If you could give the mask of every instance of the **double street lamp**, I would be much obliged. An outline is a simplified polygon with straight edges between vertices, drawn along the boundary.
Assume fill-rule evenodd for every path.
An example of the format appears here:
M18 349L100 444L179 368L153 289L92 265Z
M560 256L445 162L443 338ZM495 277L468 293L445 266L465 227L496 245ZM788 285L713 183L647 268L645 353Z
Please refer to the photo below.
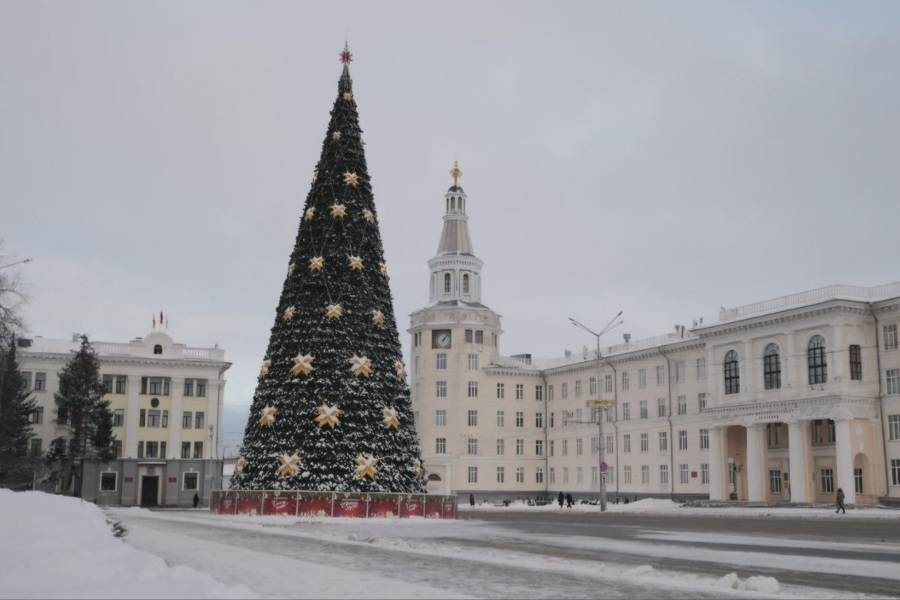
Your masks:
M604 412L614 403L608 400L601 400L601 366L600 337L625 321L614 322L622 315L622 310L598 333L573 318L569 317L571 323L596 337L597 380L597 400L587 402L589 407L597 409L597 420L599 428L598 452L599 456L599 472L601 512L605 512L607 508L606 485L605 473L608 468L605 462L605 439L603 431Z

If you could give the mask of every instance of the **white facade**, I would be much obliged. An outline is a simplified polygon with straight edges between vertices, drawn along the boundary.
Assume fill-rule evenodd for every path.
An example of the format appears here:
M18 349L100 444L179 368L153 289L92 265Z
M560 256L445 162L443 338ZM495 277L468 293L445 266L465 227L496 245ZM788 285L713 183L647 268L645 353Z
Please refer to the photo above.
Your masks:
M186 491L180 467L172 466L172 461L196 466L199 461L217 461L223 458L223 435L222 430L225 372L231 365L224 360L224 350L217 348L195 348L176 343L167 333L156 331L144 337L125 342L91 341L100 364L100 370L114 416L114 428L118 449L118 464L136 464L136 471L120 472L122 480L116 484L116 491L132 490L136 498L124 497L122 503L166 504L167 482L179 486L179 492ZM46 453L51 441L65 433L57 424L54 393L58 391L58 374L80 346L80 339L74 334L71 340L36 338L18 340L17 355L19 366L37 403L37 409L32 415L32 456L39 457ZM142 502L141 482L148 474L158 478L156 498ZM197 480L197 489L202 491L209 486ZM189 482L205 477L188 475ZM178 482L171 480L176 470ZM177 494L170 490L170 501Z
M670 334L601 349L600 367L594 350L549 361L532 361L530 356L500 357L500 316L481 304L481 261L474 256L466 224L464 191L455 185L446 193L447 211L437 256L430 260L430 305L411 314L411 392L430 491L487 497L555 496L560 490L594 498L600 493L600 443L608 465L606 492L612 496L702 497L759 501L833 502L837 488L843 488L848 503L873 503L884 497L900 499L900 282L871 288L834 286L722 311L718 323L678 329ZM604 412L604 437L599 441L599 414L586 403L599 399L613 401L614 407Z

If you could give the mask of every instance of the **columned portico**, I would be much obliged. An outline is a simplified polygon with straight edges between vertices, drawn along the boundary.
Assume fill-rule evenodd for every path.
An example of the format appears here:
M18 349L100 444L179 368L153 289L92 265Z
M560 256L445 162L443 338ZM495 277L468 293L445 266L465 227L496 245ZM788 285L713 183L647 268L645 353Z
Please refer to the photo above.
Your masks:
M766 500L766 476L765 472L766 460L766 445L764 424L754 424L746 428L747 444L746 466L748 493L748 500L756 502Z
M845 495L845 503L850 504L856 504L856 494L854 482L853 461L853 454L851 446L850 420L846 419L839 419L835 421L836 471L837 487L842 489Z
M809 434L809 421L802 420L788 422L789 428L789 474L790 496L791 502L798 502L805 503L812 501L811 486L811 478L809 464L809 449L810 445Z

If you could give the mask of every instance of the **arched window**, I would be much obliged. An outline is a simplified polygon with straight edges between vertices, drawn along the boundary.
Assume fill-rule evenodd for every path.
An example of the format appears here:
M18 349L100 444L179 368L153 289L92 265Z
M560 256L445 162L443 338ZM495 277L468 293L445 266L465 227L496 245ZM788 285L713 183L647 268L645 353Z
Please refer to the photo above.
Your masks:
M808 346L808 362L809 384L821 384L827 382L827 364L825 350L825 339L820 335L815 335L810 340Z
M447 272L444 276L444 293L450 293L451 289L451 275Z
M779 347L775 343L771 343L766 346L764 354L764 386L766 390L775 389L780 389L781 385L781 372Z
M463 275L463 280L462 285L464 294L469 294L470 292L469 281L469 277L468 273Z
M154 346L153 353L155 355L161 355L162 353L162 346L158 344Z
M733 394L740 392L739 369L738 356L735 350L731 350L725 355L724 368L724 372L725 394Z

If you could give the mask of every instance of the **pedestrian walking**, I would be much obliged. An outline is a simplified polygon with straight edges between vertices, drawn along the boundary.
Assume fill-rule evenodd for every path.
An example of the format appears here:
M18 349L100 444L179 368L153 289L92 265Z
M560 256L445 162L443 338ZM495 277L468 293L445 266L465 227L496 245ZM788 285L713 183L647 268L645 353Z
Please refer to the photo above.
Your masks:
M567 504L567 508L571 508L573 506L574 500L570 492L565 495L565 499Z
M475 502L474 495L472 494L470 494L470 496L469 500L470 506L474 507L475 506Z
M558 503L561 509L563 507L565 499L563 492L561 491L559 494L558 499Z
M844 507L844 503L845 495L842 488L838 488L836 496L836 504L837 508L836 513L842 512L842 514L847 514Z
M195 508L195 509L199 506L200 502L200 498L198 494L196 492L193 498L193 508Z

